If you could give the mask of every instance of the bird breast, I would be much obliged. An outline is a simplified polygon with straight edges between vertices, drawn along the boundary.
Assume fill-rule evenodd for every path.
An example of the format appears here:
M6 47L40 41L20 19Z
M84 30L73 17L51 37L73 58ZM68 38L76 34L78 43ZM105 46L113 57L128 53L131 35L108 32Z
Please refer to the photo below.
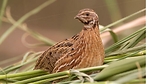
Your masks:
M75 68L80 68L89 67L101 65L103 64L104 54L104 50L102 42L100 36L99 29L97 28L93 29L95 28L89 28L91 29L84 30L84 29L81 31L79 35L80 35L78 41L75 42L77 43L74 43L77 49L76 50L76 54L79 53L80 53L80 57L79 55L77 59L82 59L79 64L74 67Z

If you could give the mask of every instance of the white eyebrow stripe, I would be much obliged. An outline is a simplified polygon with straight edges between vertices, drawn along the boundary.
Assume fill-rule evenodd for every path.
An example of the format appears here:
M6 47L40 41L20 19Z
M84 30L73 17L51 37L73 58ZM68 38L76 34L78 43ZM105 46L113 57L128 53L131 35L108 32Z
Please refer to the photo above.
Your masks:
M82 11L81 14L87 12L92 13L96 15L98 18L98 15L93 11Z
M89 12L92 13L97 14L93 11L82 11L81 13Z

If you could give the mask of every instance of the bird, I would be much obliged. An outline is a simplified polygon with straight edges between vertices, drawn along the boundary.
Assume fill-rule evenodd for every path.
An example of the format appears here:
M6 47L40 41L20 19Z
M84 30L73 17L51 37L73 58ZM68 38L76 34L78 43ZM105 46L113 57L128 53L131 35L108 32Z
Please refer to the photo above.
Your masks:
M34 69L40 69L46 71L50 73L55 73L67 70L76 69L78 69L90 67L99 66L103 64L105 55L103 44L100 36L99 27L99 20L98 16L94 10L89 8L84 8L86 9L81 9L78 13L74 18L78 20L83 24L83 27L80 32L71 37L67 39L65 39L51 46L45 51L41 55L38 59L35 65Z

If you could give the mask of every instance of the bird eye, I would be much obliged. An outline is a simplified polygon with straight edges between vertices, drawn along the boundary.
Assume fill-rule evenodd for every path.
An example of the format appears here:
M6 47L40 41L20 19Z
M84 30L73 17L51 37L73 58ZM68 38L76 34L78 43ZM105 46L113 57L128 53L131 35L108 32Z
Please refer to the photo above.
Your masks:
M86 16L89 16L89 13L86 13Z

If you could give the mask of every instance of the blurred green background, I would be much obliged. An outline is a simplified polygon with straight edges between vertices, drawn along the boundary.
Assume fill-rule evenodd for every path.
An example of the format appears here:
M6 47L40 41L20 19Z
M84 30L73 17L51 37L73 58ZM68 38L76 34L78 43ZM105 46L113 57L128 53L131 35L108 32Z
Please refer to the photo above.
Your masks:
M87 8L89 8L94 9L99 16L99 20L101 25L105 26L124 17L136 12L146 7L145 6L146 1L144 0L56 0L56 1L45 8L43 10L27 19L24 23L26 23L29 28L40 33L41 34L57 42L66 38L68 38L77 33L82 29L82 24L77 21L78 20L73 19L80 9ZM28 51L42 51L48 48L48 46L37 47L35 48L28 47L23 44L21 40L25 32L19 29L17 29L12 33L7 37L7 38L0 46L0 60L2 60L16 56L21 55L27 52ZM8 0L6 7L10 7L11 9L11 14L14 19L17 20L30 11L46 1L48 0ZM3 21L0 27L0 36L12 25L7 23ZM142 13L138 15L125 22L120 24L120 25L133 20L146 14ZM27 42L33 44L38 42L34 39L28 36L27 41ZM138 29L134 29L126 31L125 30L125 35L127 35L131 32ZM0 7L1 7L3 0L0 0ZM4 16L5 18L5 14L4 12Z

